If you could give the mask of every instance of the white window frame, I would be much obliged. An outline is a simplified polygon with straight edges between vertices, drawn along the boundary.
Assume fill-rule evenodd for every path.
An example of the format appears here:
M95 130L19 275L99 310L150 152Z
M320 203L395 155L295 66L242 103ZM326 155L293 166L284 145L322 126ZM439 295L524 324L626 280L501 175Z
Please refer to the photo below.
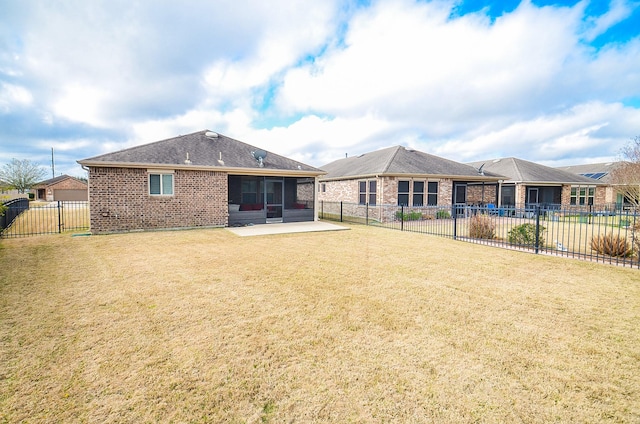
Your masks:
M148 194L155 197L160 196L174 196L175 190L175 178L174 176L175 172L171 170L154 170L151 169L147 170L148 176ZM159 176L160 184L160 193L151 193L151 177L155 175ZM171 176L170 193L166 188L165 180L164 176Z

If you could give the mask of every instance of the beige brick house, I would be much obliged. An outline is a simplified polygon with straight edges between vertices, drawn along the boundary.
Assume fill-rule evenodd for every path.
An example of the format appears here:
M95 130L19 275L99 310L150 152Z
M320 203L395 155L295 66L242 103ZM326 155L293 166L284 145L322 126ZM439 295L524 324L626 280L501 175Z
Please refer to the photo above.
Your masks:
M56 177L40 182L33 186L31 190L34 194L35 200L50 201L88 201L88 186L86 182L68 175L61 175Z
M621 207L628 202L612 183L611 178L612 172L618 167L626 162L618 161L620 162L614 162L598 163L575 165L560 167L558 169L590 178L603 185L598 190L604 191L604 203L615 205Z
M319 178L319 199L328 202L344 202L361 205L398 205L411 207L434 206L450 206L457 204L483 205L497 202L498 182L503 176L481 171L471 166L400 146L395 146L335 161L320 167L328 173Z
M317 219L315 189L318 176L324 174L321 170L207 130L197 132L78 161L89 173L89 190L91 233L99 233L159 229L199 227L218 227L276 222L312 221Z
M485 171L501 174L507 177L501 182L500 187L499 205L506 207L525 208L535 206L582 206L597 205L604 206L607 202L605 185L594 179L561 169L550 167L516 158L515 157L492 159L470 163L474 167L482 167Z

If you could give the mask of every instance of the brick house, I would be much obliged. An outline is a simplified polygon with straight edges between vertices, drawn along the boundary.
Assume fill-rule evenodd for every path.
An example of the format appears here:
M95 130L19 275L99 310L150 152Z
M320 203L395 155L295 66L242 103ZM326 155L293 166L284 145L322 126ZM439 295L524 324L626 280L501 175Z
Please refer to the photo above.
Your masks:
M598 190L604 190L604 203L607 204L617 205L619 208L629 202L616 188L612 183L611 178L612 172L621 165L625 163L623 160L618 162L613 162L586 164L558 167L558 169L590 178L602 184L602 188L598 188Z
M411 207L434 206L452 206L456 204L483 205L496 202L498 181L505 176L480 171L471 166L400 146L396 146L334 161L321 167L327 174L319 178L319 199L328 202L344 202L361 205L401 205Z
M77 161L89 171L89 192L91 233L104 233L141 230L200 227L218 227L279 222L313 221L317 219L315 192L316 182L321 170L210 131L206 130Z
M84 181L68 175L61 175L56 177L40 182L33 186L31 190L34 194L35 200L48 201L88 201L88 184Z
M606 189L602 183L590 178L560 169L550 167L516 158L510 157L480 161L469 164L474 167L480 167L484 170L507 176L500 184L499 205L506 207L525 208L535 206L576 206L603 205L607 204Z

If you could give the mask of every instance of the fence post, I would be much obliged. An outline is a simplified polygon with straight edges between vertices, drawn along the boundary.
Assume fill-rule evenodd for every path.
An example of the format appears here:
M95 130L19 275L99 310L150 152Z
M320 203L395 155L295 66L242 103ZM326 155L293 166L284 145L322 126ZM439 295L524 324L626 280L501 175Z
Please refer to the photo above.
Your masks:
M62 233L62 210L61 201L57 201L58 217L58 225L59 233Z
M536 205L535 209L536 217L536 224L535 245L535 253L538 254L539 252L539 243L540 223L540 213L541 209L539 205Z
M454 206L452 209L453 223L453 240L457 240L457 207Z
M401 231L405 230L404 229L404 205L401 205L401 216L400 214L401 222Z
M369 226L368 225L368 219L369 205L367 202L365 205L366 209L365 220L365 225Z
M341 200L340 205L340 222L343 222L343 203Z

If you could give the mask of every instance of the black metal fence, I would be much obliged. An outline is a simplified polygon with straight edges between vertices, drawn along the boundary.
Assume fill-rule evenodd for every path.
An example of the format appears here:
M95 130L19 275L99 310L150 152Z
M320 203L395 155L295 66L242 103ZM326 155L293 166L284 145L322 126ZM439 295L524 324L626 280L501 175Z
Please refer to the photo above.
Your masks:
M406 207L391 205L363 205L351 203L320 201L319 217L323 219L377 226L386 228L434 235L458 240L532 252L538 254L546 254L591 260L636 268L640 268L640 211L628 209L613 210L609 207L587 206L566 206L515 208L502 208L459 205L449 206Z
M0 217L0 238L23 237L37 235L61 233L68 231L80 231L89 229L89 206L87 201L30 202L26 199L17 199L4 204L7 208L3 217Z

